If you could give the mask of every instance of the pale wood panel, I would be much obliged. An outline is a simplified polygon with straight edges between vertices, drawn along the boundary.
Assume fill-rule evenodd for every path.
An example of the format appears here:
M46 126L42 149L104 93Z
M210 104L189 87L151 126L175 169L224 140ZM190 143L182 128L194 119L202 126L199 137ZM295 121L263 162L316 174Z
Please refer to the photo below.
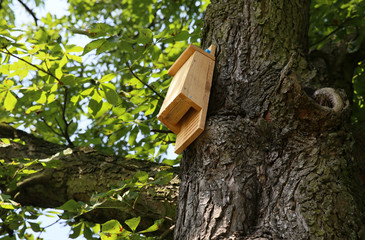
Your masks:
M162 117L162 118L166 116L170 110L174 107L174 104L177 104L176 99L177 96L181 93L182 89L184 86L185 80L192 62L193 62L193 59L191 58L182 66L181 71L179 71L173 79L170 85L164 101L162 106L158 115Z
M202 108L203 104L204 94L206 82L207 72L209 68L209 64L214 61L198 52L195 52L191 57L192 61L193 61L189 69L189 71L186 77L185 83L182 89L182 94L188 98L188 102L190 102L193 107L198 110Z
M178 154L180 153L188 146L202 133L204 129L200 127L199 121L202 119L202 115L203 111L202 110L198 111L194 109L191 108L185 116L183 117L181 126L181 130L177 136L175 146L175 153Z
M206 118L208 107L211 87L215 61L209 61L209 62L205 77L206 81L204 85L204 91L202 92L203 98L203 105L201 110L199 111L191 108L184 117L180 120L181 124L180 132L177 135L175 146L175 153L179 154L197 138L204 130L206 121Z
M168 73L170 76L174 76L179 70L183 64L187 61L194 52L199 52L202 54L215 61L215 47L214 45L210 45L214 47L214 49L211 49L207 48L212 51L211 52L212 53L207 53L207 52L194 45L189 45L188 47L180 56L170 68L168 71ZM214 50L214 53L213 51L211 50Z
M215 60L214 54L216 49L212 44L209 49L212 53L208 53L196 46L190 45L178 59L170 69L169 74L174 76L157 118L177 135L175 147L175 152L180 153L198 137L204 130L207 111L214 68Z
M178 102L169 112L166 116L165 119L165 121L167 121L174 125L178 124L178 123L191 107L191 104L190 104L182 99L180 98L178 101Z

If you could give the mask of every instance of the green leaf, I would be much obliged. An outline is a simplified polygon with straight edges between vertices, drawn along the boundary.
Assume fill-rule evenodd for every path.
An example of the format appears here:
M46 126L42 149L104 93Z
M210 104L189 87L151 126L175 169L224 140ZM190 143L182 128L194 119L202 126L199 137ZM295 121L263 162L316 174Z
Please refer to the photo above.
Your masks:
M81 223L77 224L78 225L72 227L72 229L73 233L68 236L73 239L74 239L80 236L82 232L82 229L84 224Z
M92 227L93 232L96 234L98 234L100 232L101 226L100 224L94 224L96 225Z
M128 142L130 146L133 146L136 138L139 131L137 127L134 127L130 133L129 135L129 139Z
M137 172L134 176L136 178L140 181L140 182L145 183L147 182L148 178L149 177L147 172L143 171L139 171L141 172Z
M161 171L157 173L155 177L157 180L155 181L157 184L164 185L169 183L173 177L173 173L166 171Z
M61 80L62 81L64 85L73 86L75 86L76 82L75 79L77 78L73 75L69 74L68 75L64 75Z
M189 40L187 39L191 36L190 35L188 31L183 31L179 33L175 36L174 40L175 39L177 41L184 41Z
M105 41L101 46L97 48L96 54L98 55L107 51L113 48L117 48L116 47L115 43L112 43L108 41Z
M112 73L105 75L99 80L97 81L101 83L102 83L110 81L116 77L117 76L116 73Z
M104 91L107 101L111 104L115 106L118 105L119 97L115 90L106 86L107 85L102 84L102 87Z
M37 101L38 104L42 104L46 103L47 99L47 97L46 92L43 91L40 96L38 100Z
M81 92L81 95L86 96L90 96L93 92L95 89L96 88L92 87L90 88L89 88Z
M79 56L68 54L67 56L68 58L80 63L82 63L82 58Z
M93 239L93 232L89 227L85 226L85 223L83 229L83 234L86 239Z
M58 208L59 209L66 211L72 212L74 213L78 213L80 208L81 207L79 203L72 199L68 201Z
M146 112L145 110L145 116L151 115L156 109L156 108L158 104L158 100L154 100L149 104L149 108Z
M102 102L100 101L94 100L96 99L91 99L89 102L88 108L90 113L91 114L95 117L98 113L100 110L102 106Z
M83 51L83 47L74 45L67 45L66 48L67 51L65 52L81 52Z
M1 194L0 192L0 201L5 201L11 199L11 196L6 194ZM0 139L3 143L5 140L8 140L10 144L10 142L9 139Z
M90 113L95 117L101 109L103 105L102 98L97 92L98 91L94 91L92 97L89 102L88 108Z
M93 23L91 24L90 24L87 30L89 38L90 37L97 37L104 36L108 33L113 29L113 27L105 23Z
M60 79L60 77L61 79L63 75L62 68L60 67L55 70L55 74L56 78Z
M123 231L124 230L122 226L119 222L120 221L115 220L111 220L103 224L102 225L102 232L115 233L119 233Z
M0 36L0 47L1 49L5 48L11 44L11 40L10 42L9 40L5 38Z
M138 218L134 218L126 220L125 223L129 226L132 231L132 232L136 232L135 231L139 224L141 219L140 217L136 217Z
M145 230L144 230L137 233L147 233L157 231L160 227L164 221L164 219L160 219L155 221L154 220L154 224Z
M113 107L113 110L112 110L115 115L118 116L123 115L121 114L125 113L126 109L127 108L119 106L117 107Z
M151 50L151 54L152 58L153 61L157 61L159 58L162 52L160 48L155 45L154 44Z
M41 230L41 229L38 223L28 222L30 224L31 228L34 232L40 232Z
M0 207L4 209L15 209L13 205L11 203L5 202L0 202Z
M66 65L68 61L66 55L63 55L63 56L60 62L59 63L59 67L62 68Z
M11 112L14 108L17 102L17 98L13 95L14 94L10 92L12 91L7 91L7 93L4 101L4 105L5 109Z
M171 166L175 165L180 163L180 160L178 159L171 160L169 159L165 159L161 162L164 164Z
M140 29L139 31L139 35L137 39L137 42L140 43L144 44L151 43L153 39L153 34L151 30L147 28L143 28L145 29Z
M36 106L31 106L31 107L27 109L25 113L28 114L32 112L40 110L42 107L41 105L34 105Z
M98 40L94 40L86 45L84 48L84 50L82 54L83 55L84 55L89 52L100 47L106 40L107 39L96 39Z
M14 87L14 81L7 79L5 80L4 81L4 86L8 89L10 89L13 85Z

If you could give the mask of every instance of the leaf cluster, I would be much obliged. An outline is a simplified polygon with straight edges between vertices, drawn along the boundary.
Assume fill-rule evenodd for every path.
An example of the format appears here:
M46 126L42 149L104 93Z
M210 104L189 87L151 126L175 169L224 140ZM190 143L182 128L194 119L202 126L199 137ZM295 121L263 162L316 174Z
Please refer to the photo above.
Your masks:
M30 23L23 27L15 26L15 15L10 8L0 10L0 110L0 121L25 130L50 142L76 147L91 146L95 149L107 153L118 154L126 158L133 158L173 165L179 164L179 158L170 161L166 156L169 145L175 141L175 135L171 133L158 121L156 116L162 103L171 79L167 74L167 70L189 43L198 44L202 25L202 14L208 2L183 0L173 1L149 0L136 2L131 0L113 1L69 0L70 15L58 18L50 13L40 19L33 7L25 11L35 16ZM113 187L109 192L96 194L89 204L70 200L61 207L62 213L48 213L58 219L66 220L72 227L73 232L69 237L74 238L81 235L88 239L94 239L97 234L115 234L109 227L110 223L99 225L82 220L82 215L102 206L107 201L126 201L133 206L141 191L153 185L167 184L171 178L171 173L161 171L152 181L145 171L138 173L132 178L123 180L119 186ZM0 238L5 239L21 238L32 239L38 237L28 231L41 234L44 230L36 220L43 213L37 209L17 205L10 195L3 194L1 204L3 214L1 214L2 228L10 231L0 232ZM1 159L1 191L15 191L18 184L29 176L33 176L43 168L57 166L57 155L49 159ZM137 229L137 218L123 222L124 229L123 238L138 239L148 232L156 231L162 221L158 220L149 229ZM2 139L2 145L14 143L17 139ZM34 220L26 221L27 212L33 212ZM41 6L43 1L36 0L35 7ZM5 3L13 4L10 0Z

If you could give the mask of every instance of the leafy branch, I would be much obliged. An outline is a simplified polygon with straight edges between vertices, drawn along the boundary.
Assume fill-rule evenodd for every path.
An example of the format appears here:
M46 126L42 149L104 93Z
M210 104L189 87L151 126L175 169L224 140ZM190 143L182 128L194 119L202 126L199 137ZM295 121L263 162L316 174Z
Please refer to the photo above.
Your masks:
M52 128L47 124L44 118L42 119L43 121L49 129L57 135L59 136L63 136L66 140L69 146L72 147L74 146L70 138L69 131L68 131L70 124L71 126L72 120L69 123L66 118L66 110L68 94L68 88L65 86L63 86L64 92L64 99L63 104L60 103L62 111L62 121L63 119L65 125L65 129L63 131L61 124L55 119L59 128L61 132L61 134L58 133ZM4 48L7 52L1 51L0 52L7 54L19 60L24 62L29 65L46 74L52 77L61 85L63 85L63 82L52 73L47 66L47 71L28 61L24 59L19 57L12 53L6 48Z
M6 48L5 47L6 52L2 51L0 51L1 53L8 54L13 57L19 60L24 62L29 65L46 74L49 75L55 79L59 82L59 84L63 85L63 82L53 74L49 71L47 71L30 62L27 61L22 58L19 57L14 54L13 54Z
M135 74L130 65L127 61L126 64L131 74L139 81L144 85L151 90L162 100L164 100L164 97L157 92L154 88L142 80Z

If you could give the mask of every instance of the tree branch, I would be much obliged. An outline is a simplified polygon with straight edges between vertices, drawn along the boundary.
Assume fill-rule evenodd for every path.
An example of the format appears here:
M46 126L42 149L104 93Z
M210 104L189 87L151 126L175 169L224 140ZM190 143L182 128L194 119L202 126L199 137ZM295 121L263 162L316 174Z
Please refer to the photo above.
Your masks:
M23 6L26 10L33 18L36 26L38 26L38 20L39 20L36 16L34 12L33 13L32 9L29 8L22 0L18 0L19 3L23 5Z
M83 148L74 148L72 154L58 158L62 164L56 168L46 168L30 176L18 184L16 191L11 193L22 206L30 206L46 208L53 208L58 207L71 199L88 203L92 195L110 190L111 186L120 186L121 180L133 177L137 172L146 171L153 179L156 173L160 171L161 164L133 159L126 159L111 155L106 155L88 147ZM85 219L94 222L103 223L111 219L116 219L123 222L127 219L138 216L142 217L141 227L146 229L153 224L156 219L166 218L175 219L179 180L177 176L178 169L165 167L169 171L173 172L175 176L169 185L160 186L152 185L140 193L134 209L133 202L121 201L106 202L102 207L81 216ZM14 143L6 147L0 147L0 158L10 161L14 158L43 159L62 151L68 147L45 141L23 131L17 130L6 124L0 124L0 138L19 138L24 141L25 145ZM165 221L163 226L159 231L160 235L172 226L173 222ZM6 193L6 188L0 190Z
M166 130L152 129L151 132L162 133L174 133L170 130Z
M160 99L164 100L164 97L161 95L153 88L148 84L139 78L134 72L131 68L131 67L127 61L126 64L129 70L134 77L144 85L155 93Z
M63 105L61 105L62 111L62 120L64 121L65 125L65 131L62 130L61 125L57 122L60 128L61 133L68 143L70 147L73 147L74 146L71 140L68 132L68 128L72 122L73 121L67 122L66 117L66 113L65 115L66 110L67 96L67 90L68 90L64 85L63 88L65 92L65 96ZM6 52L2 51L0 51L1 52L5 54L8 54L13 57L28 64L29 65L47 74L56 79L59 83L59 84L63 85L62 81L49 71L49 68L48 71L47 71L37 66L32 63L25 60L13 54L7 49L5 47ZM58 135L60 135L53 130L52 131ZM47 124L46 125L49 127Z
M5 47L6 52L2 51L0 51L1 52L5 54L8 54L13 57L21 61L22 61L44 73L51 76L57 80L62 86L63 84L63 82L53 74L52 73L45 70L35 65L34 64L27 61L13 54L7 49Z
M346 23L347 23L353 19L349 18L347 19L343 22L344 23L338 25L337 28L332 31L328 34L324 36L320 39L312 44L311 43L311 47L313 47L318 44L324 41L331 36L344 27L345 27Z
M68 130L71 123L72 123L72 119L70 122L67 122L66 117L66 108L67 104L68 90L65 86L64 88L65 94L64 96L64 100L62 110L62 118L65 124L65 127L64 136L66 139L70 147L74 147L74 145L71 140L69 134Z
M42 117L41 119L46 126L54 133L58 136L63 137L63 135L54 130L49 124L48 126L48 124L44 118ZM61 131L62 133L62 130Z

